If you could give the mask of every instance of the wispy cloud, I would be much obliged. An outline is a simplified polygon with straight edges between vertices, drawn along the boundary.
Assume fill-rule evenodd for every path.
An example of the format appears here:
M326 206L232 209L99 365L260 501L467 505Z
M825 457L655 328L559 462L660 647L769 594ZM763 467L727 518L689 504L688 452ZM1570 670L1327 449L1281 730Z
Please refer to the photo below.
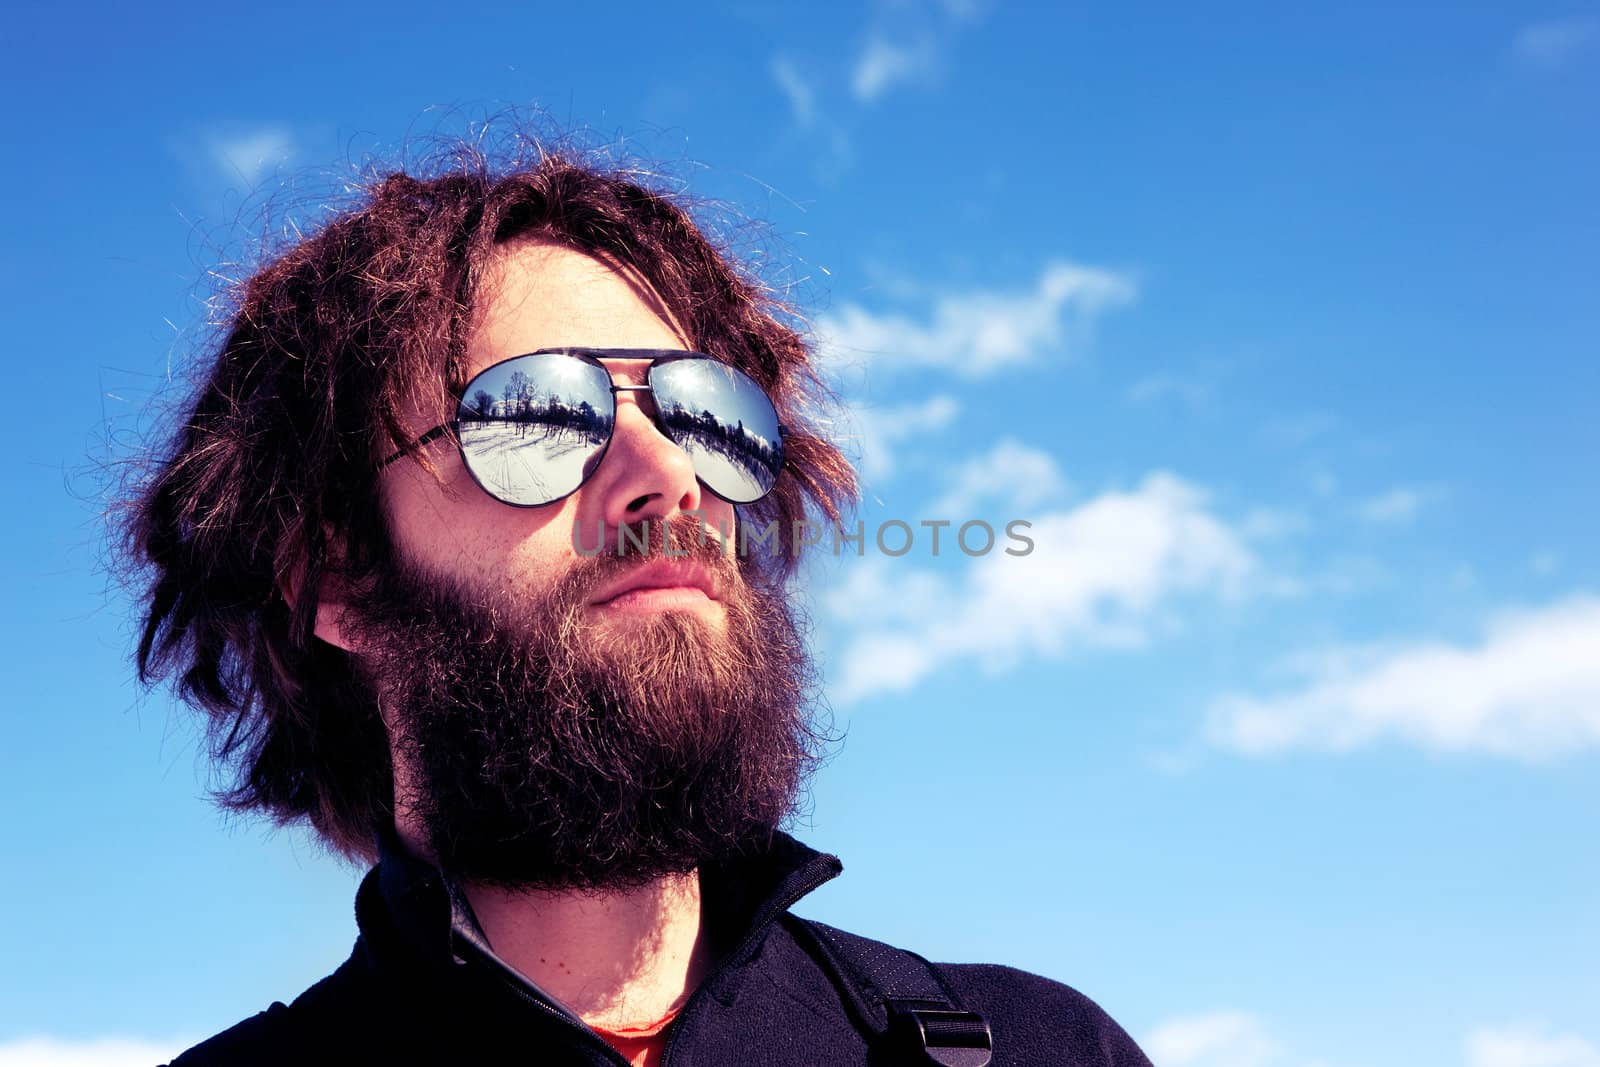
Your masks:
M1306 480L1308 489L1315 495L1322 498L1330 498L1338 492L1340 483L1338 477L1325 469L1316 469L1309 473Z
M244 130L212 131L205 136L206 151L212 164L227 178L241 180L250 185L255 184L296 153L295 139L288 129L277 125Z
M981 503L991 503L1020 512L1057 500L1066 492L1067 485L1055 460L1049 453L1028 446L1014 439L1006 439L996 444L986 453L963 462L952 474L950 489L932 505L931 511L937 517L964 518L971 516Z
M1565 66L1600 40L1600 16L1583 15L1532 23L1519 30L1513 44L1513 52L1517 59L1526 65L1543 69L1557 69Z
M1319 412L1276 417L1270 420L1262 427L1262 435L1269 443L1291 447L1301 447L1330 431L1337 425L1337 418L1330 413Z
M1475 752L1532 761L1600 746L1600 597L1576 596L1540 609L1503 612L1486 622L1482 641L1468 646L1432 641L1386 648L1335 648L1299 656L1290 667L1306 679L1297 690L1270 696L1226 694L1208 708L1206 740L1218 747L1254 757L1300 749L1345 752L1390 738L1439 752Z
M874 103L894 88L911 85L935 85L956 37L986 16L991 4L986 0L903 0L894 4L880 5L874 23L853 63L849 80L853 97L863 103Z
M1158 374L1142 378L1129 388L1126 395L1129 401L1136 404L1147 405L1172 400L1192 409L1205 408L1211 401L1211 388L1206 384L1166 374Z
M782 132L785 138L800 137L808 147L806 152L817 180L828 185L850 168L854 155L851 139L845 128L827 113L818 80L807 65L787 54L779 53L769 60L769 72L773 82L786 102L793 125Z
M835 367L874 357L874 370L881 373L933 366L969 378L986 377L1002 369L1036 361L1067 346L1084 343L1096 319L1108 309L1132 302L1138 292L1131 278L1115 271L1058 261L1046 267L1033 287L1020 291L983 290L938 296L926 317L872 312L853 304L818 319L817 331L822 360Z
M1250 1013L1228 1011L1177 1017L1161 1024L1141 1041L1141 1046L1152 1061L1165 1067L1267 1067L1281 1062L1282 1044L1270 1035L1262 1020Z
M1241 1011L1217 1011L1170 1018L1142 1036L1139 1043L1151 1060L1162 1067L1312 1067L1325 1061L1309 1060L1289 1049L1258 1015ZM1465 1041L1463 1067L1600 1067L1600 1048L1581 1036L1525 1026L1483 1027L1470 1032Z
M861 113L861 105L875 105L890 92L910 86L934 87L945 71L956 39L989 12L990 0L896 0L892 3L867 5L874 9L861 32L859 50L798 57L791 53L776 54L769 62L769 75L787 103L794 129L782 131L787 140L797 131L808 145L817 179L824 184L834 183L853 163L852 119Z
M875 35L869 39L856 61L851 78L852 92L858 100L868 103L875 101L891 88L903 83L924 83L931 81L936 70L938 53L932 34L924 34L909 42L897 42Z
M863 475L869 482L887 478L895 470L894 448L901 442L920 434L932 434L949 425L959 412L959 405L952 396L936 395L920 402L887 408L857 407L851 410L850 421L854 428L857 460Z
M67 1040L51 1037L37 1036L16 1039L0 1044L0 1067L150 1067L154 1064L166 1063L195 1043L189 1039L177 1039L162 1041L128 1038L106 1038Z
M953 19L960 21L974 21L986 15L992 6L991 0L940 0L939 7Z
M1356 515L1364 522L1376 525L1400 525L1408 523L1415 519L1429 494L1425 491L1413 488L1397 487L1358 502L1355 508Z
M1177 597L1185 595L1227 596L1241 591L1257 564L1239 536L1207 510L1204 491L1170 474L1157 471L1132 490L1107 492L1071 509L1030 517L1033 550L1026 556L1006 555L1005 548L1025 549L999 530L996 550L974 558L957 579L917 572L906 559L870 558L854 569L842 587L825 596L824 605L850 632L832 693L844 703L882 691L909 688L942 666L971 661L988 670L1008 669L1028 656L1057 656L1077 646L1134 647L1144 644ZM862 605L894 600L907 589L919 590L916 613L892 618L863 612ZM942 552L955 554L954 530L946 530Z
M1239 526L1241 534L1250 541L1275 541L1310 529L1310 519L1303 512L1271 507L1258 507L1247 513Z
M804 78L795 63L787 57L779 55L773 58L769 68L774 81L788 102L795 122L803 128L809 128L815 124L817 116L816 93L810 82Z
M1600 1067L1600 1047L1581 1037L1570 1034L1553 1034L1537 1028L1521 1026L1498 1028L1482 1028L1471 1033L1466 1042L1466 1067Z

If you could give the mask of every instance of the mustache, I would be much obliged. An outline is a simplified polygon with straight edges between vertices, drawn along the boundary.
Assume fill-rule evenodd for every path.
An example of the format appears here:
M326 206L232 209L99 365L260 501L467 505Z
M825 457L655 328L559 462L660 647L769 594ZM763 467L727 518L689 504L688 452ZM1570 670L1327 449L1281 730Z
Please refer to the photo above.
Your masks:
M601 549L590 554L587 546L580 547L563 584L562 599L567 602L568 596L586 596L646 562L663 558L699 564L711 572L721 585L728 586L746 580L745 568L732 550L731 542L723 542L713 528L687 515L680 514L664 519L647 519L618 526L616 538L604 537ZM574 545L579 546L579 531L574 529Z

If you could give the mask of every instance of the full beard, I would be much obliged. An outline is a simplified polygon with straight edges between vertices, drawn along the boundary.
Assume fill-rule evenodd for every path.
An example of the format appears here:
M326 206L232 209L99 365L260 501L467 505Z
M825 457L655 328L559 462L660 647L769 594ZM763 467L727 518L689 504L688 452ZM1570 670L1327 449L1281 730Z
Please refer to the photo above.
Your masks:
M586 605L599 585L645 561L639 555L576 557L568 575L551 588L533 593L483 589L400 562L383 571L350 620L364 675L383 707L397 766L397 807L409 810L439 868L464 882L518 889L591 889L633 886L759 846L784 822L820 756L822 739L812 725L812 665L783 589L727 556L694 522L652 523L649 554L693 557L717 574L725 627L683 611L597 621Z

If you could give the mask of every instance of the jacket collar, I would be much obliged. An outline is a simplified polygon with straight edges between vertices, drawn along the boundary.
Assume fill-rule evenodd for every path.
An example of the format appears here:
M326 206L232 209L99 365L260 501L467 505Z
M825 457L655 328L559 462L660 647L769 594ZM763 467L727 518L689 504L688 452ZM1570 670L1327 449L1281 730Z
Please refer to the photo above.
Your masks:
M379 864L367 874L357 898L357 916L363 939L381 960L397 950L427 969L442 968L448 972L465 965L489 971L521 993L533 997L570 1017L566 1007L495 955L460 886L427 861L410 853L391 826L379 834ZM741 968L753 956L773 923L798 900L843 871L836 856L816 851L778 830L767 843L701 868L702 911L712 925L708 931L722 958L716 975Z

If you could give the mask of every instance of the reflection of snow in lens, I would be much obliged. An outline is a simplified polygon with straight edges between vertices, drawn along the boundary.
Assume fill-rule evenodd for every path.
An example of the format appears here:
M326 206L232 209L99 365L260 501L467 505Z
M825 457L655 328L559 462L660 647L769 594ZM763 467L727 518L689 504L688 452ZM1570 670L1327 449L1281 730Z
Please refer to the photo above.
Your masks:
M748 457L737 450L726 450L716 447L717 442L687 435L679 440L679 444L691 458L697 476L720 495L736 502L745 502L757 499L769 489L773 479L770 471L750 461Z
M568 494L581 483L586 466L603 444L605 436L532 422L500 422L467 422L461 429L463 448L473 474L487 490L510 503L542 504Z

